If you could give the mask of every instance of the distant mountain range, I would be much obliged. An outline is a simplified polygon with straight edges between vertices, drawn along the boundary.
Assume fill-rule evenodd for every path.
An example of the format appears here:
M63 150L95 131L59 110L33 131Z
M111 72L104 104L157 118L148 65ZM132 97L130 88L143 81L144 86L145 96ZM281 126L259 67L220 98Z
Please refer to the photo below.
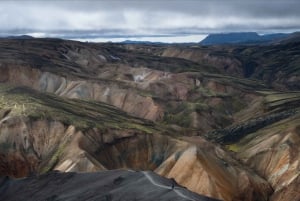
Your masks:
M142 41L130 40L126 40L119 43L126 44L144 44L155 45L159 44L157 45L161 44L165 44L167 43L159 42L146 41Z
M135 44L158 45L171 45L169 44L178 45L182 44L187 45L198 45L196 44L205 45L237 45L242 44L246 45L257 44L278 43L282 43L296 41L300 41L300 32L288 33L277 33L261 35L255 32L237 32L233 33L222 33L210 34L200 42L174 43L157 42L151 41L146 41L126 40L119 43L124 44ZM20 35L18 36L0 36L0 38L5 39L33 39L34 37L27 35Z
M259 35L258 33L254 32L240 32L236 33L225 33L211 34L209 35L199 43L202 45L211 45L232 44L250 44L265 43L272 42L277 40L281 40L287 38L287 37L292 34L277 33L273 34Z
M199 44L204 45L216 45L237 44L263 44L267 43L280 42L291 38L292 39L296 37L294 36L299 36L299 32L291 33L277 33L261 35L255 32L238 32L234 33L224 33L210 34L204 39L198 43L196 42L185 43L183 44L189 45ZM121 42L121 43L126 44L139 44L158 45L171 44L169 43L160 42L144 41L140 41L126 40ZM170 43L173 44L181 44L183 43Z
M139 44L154 45L168 45L172 44L175 45L179 44L190 45L198 44L198 42L162 42L148 41L144 41L130 40L126 40L119 43L126 44Z
M10 36L0 37L0 38L11 39L31 39L35 38L29 35L21 35L19 36Z

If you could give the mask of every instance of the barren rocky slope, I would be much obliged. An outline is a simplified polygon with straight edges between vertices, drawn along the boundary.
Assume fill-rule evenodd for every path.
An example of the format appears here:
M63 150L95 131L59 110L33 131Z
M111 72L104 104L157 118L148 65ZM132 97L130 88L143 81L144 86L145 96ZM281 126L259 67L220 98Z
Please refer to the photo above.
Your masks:
M205 201L217 201L217 200L195 194L176 184L171 180L166 179L150 172L140 172L121 170L116 170L112 171L104 171L96 173L62 173L54 172L39 176L30 177L26 179L16 180L5 178L0 178L0 199L9 201L12 200L28 200L43 201L47 200L56 201L60 200L71 201L94 200L124 201L141 200L149 201L156 200L167 200L182 201L186 200ZM43 188L46 183L47 188ZM172 184L175 187L172 189Z
M0 174L18 178L58 170L64 172L94 172L113 169L150 170L162 176L175 179L177 183L196 193L227 201L234 200L270 200L277 201L299 196L296 190L298 178L298 162L299 104L300 94L292 89L297 89L298 64L297 43L268 46L262 48L261 52L255 53L257 47L211 47L207 49L203 47L189 47L110 44L90 44L54 39L23 39L21 40L0 40ZM265 52L279 49L283 50L278 55L287 55L287 65L283 68L275 61L274 73L263 72L269 76L274 76L278 84L256 76L258 68L249 76L260 80L246 79L244 73L247 68L241 58L248 50L254 54L247 53L247 59L261 58L259 63L270 67L272 58L261 57ZM37 178L26 179L19 182L8 181L17 186L30 182L44 183L46 179L51 181L52 175L41 179ZM167 192L164 199L176 199L174 193ZM4 183L1 190L11 196L10 192L16 187L7 190ZM86 176L76 175L67 182L79 180ZM226 52L225 56L210 56L218 51ZM161 193L151 188L159 194L152 194L159 197L165 194L166 189L161 189ZM129 173L135 178L147 178L138 173ZM54 174L55 177L64 178L64 174ZM293 64L295 71L286 71ZM61 194L53 200L63 199ZM120 170L120 174L130 174ZM121 192L127 190L122 185ZM202 57L202 53L211 55ZM280 80L277 75L282 72ZM286 89L279 93L278 89ZM231 73L237 76L227 76ZM105 196L101 194L92 196Z
M266 97L266 104L281 111L284 108L292 107L295 112L295 114L289 117L274 123L272 122L265 127L261 129L252 130L247 134L237 140L228 143L227 147L235 153L237 157L245 164L249 165L253 169L260 175L268 180L268 181L274 190L274 192L270 199L271 201L298 200L300 199L300 195L295 186L299 186L299 172L300 168L299 163L299 145L300 123L299 106L300 92L297 93L268 93Z

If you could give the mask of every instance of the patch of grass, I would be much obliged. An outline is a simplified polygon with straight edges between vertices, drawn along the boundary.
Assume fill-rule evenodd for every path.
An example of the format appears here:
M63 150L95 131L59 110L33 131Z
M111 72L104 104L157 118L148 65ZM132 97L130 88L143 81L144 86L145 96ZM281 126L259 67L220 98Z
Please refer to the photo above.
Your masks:
M194 105L193 103L185 102L184 103L180 103L176 105L168 105L165 112L163 122L166 124L175 124L182 127L188 127L191 125L192 119L190 114L194 111Z
M226 149L227 149L234 152L238 152L240 148L237 144L229 144L231 145L226 145Z
M291 109L295 108L300 107L300 92L283 92L285 93L280 92L276 92L270 93L272 92L268 92L266 93L265 94L264 103L267 110L282 110Z
M40 172L41 174L46 173L53 169L57 164L64 151L65 145L63 144L61 144L56 150L48 162L47 165L42 168Z
M190 126L192 121L192 119L189 113L185 112L186 113L175 114L171 114L165 113L164 118L164 122L168 124L175 124L182 127L186 127L185 128Z
M209 110L210 108L207 104L199 102L197 102L194 104L194 108L196 112L200 113L200 112Z

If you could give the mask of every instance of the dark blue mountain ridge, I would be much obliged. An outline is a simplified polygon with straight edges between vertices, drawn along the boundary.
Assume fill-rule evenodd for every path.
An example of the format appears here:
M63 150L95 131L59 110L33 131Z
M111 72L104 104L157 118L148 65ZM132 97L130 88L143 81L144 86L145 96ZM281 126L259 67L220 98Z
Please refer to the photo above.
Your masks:
M151 44L149 45L154 44L154 45L157 44L166 44L168 43L158 42L146 41L142 41L130 40L126 40L119 43L128 44Z
M224 33L210 34L204 39L199 43L202 45L211 45L232 44L247 44L264 43L271 42L275 40L279 40L287 37L291 34L278 33L261 35L255 32L236 32L232 33Z
M4 36L0 37L2 39L31 39L35 38L29 35L20 35L18 36Z

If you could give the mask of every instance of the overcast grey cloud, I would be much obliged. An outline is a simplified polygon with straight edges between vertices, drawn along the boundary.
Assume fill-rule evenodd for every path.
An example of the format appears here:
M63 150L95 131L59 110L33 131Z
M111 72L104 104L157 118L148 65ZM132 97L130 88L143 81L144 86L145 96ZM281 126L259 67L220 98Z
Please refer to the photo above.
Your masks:
M149 1L143 0L72 0L24 1L2 0L0 3L0 31L2 35L7 34L23 34L30 33L36 36L46 36L75 38L118 37L124 37L129 36L133 37L164 36L178 36L204 34L215 32L256 31L261 33L280 32L291 32L300 30L300 0L189 0L153 0Z

